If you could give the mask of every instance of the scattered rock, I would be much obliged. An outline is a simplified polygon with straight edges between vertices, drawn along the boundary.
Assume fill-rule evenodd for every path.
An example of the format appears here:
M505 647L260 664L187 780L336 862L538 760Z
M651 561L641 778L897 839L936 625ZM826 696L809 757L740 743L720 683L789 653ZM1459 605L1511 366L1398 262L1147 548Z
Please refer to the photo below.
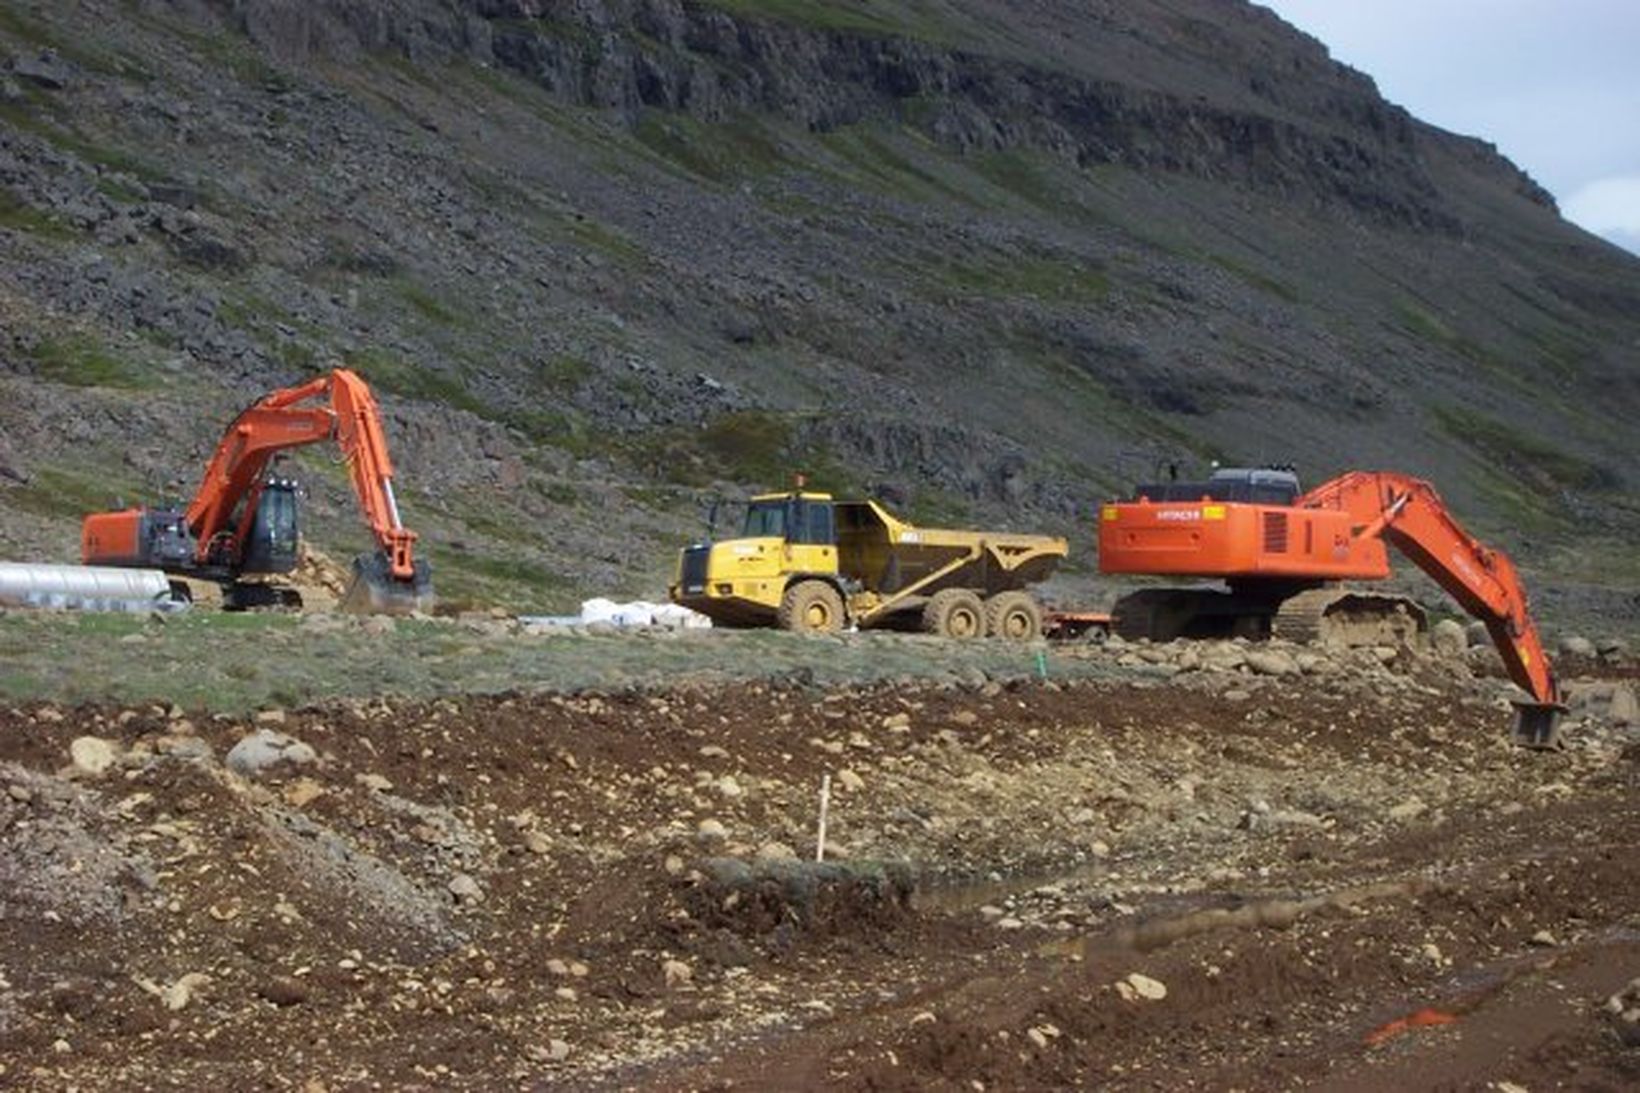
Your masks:
M523 843L526 849L532 854L543 855L549 853L552 848L552 843L549 837L538 831L530 831L523 836Z
M665 983L669 987L683 986L691 983L693 976L693 970L687 963L674 959L666 959L661 962L661 969Z
M1633 979L1620 991L1609 997L1606 1004L1606 1010L1613 1018L1632 1029L1640 1029L1640 978Z
M162 1000L167 1010L179 1011L185 1008L192 1000L200 988L209 982L209 977L200 973L187 973L174 982L163 992Z
M370 792L384 793L393 789L394 785L390 780L380 775L368 772L355 774L355 782Z
M70 748L70 754L73 765L81 772L95 776L103 774L118 762L119 755L112 743L99 737L91 736L81 736L72 741Z
M840 787L847 792L856 793L862 790L865 784L863 778L851 769L845 768L838 772L836 780Z
M724 824L715 819L708 818L700 821L697 827L697 836L704 840L716 841L726 839L728 833Z
M1607 638L1598 642L1596 646L1597 655L1603 660L1610 661L1618 661L1627 657L1629 650L1628 642L1621 638Z
M1439 655L1453 657L1461 655L1469 645L1468 637L1463 624L1451 619L1442 619L1433 625L1430 635L1431 648Z
M1614 685L1606 716L1616 725L1621 726L1640 725L1640 700L1631 686L1624 684Z
M303 777L295 780L285 787L281 795L287 804L296 808L302 808L325 793L325 789L313 779Z
M453 877L447 884L447 889L456 899L460 903L467 905L475 905L483 902L485 894L475 879L465 873L461 873Z
M67 88L71 81L68 65L54 50L47 49L33 56L19 56L12 63L11 70L13 75L42 89L55 91Z
M225 762L229 769L244 776L253 776L283 765L304 765L317 761L317 754L312 747L298 740L270 729L260 729L239 740L227 754Z
M1540 930L1533 934L1530 940L1533 945L1541 947L1555 947L1559 945L1559 941L1551 931L1545 929Z
M1158 1001L1164 999L1167 995L1167 988L1162 982L1148 976L1135 972L1126 977L1124 982L1133 992L1136 997L1149 1001Z
M257 988L257 994L265 1000L281 1008L303 1004L309 1000L309 994L306 988L299 980L288 978L279 978L266 982Z
M1388 811L1388 816L1391 820L1402 821L1414 818L1428 811L1428 805L1419 798L1411 798L1393 806Z
M1560 644L1560 652L1566 656L1591 658L1597 655L1597 651L1593 642L1581 635L1569 635L1562 638Z
M1299 665L1293 656L1282 650L1271 649L1267 650L1261 649L1246 653L1246 665L1257 674L1280 677L1296 676L1302 674Z
M756 856L759 861L797 861L797 854L791 847L783 843L771 841L762 845L757 851Z

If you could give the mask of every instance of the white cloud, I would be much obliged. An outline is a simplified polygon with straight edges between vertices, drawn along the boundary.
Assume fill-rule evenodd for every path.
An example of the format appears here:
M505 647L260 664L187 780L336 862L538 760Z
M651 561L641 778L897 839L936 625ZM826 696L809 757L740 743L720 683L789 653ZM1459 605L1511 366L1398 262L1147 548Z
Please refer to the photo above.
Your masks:
M1640 174L1598 180L1581 187L1563 202L1563 212L1566 217L1588 230L1598 233L1640 233Z

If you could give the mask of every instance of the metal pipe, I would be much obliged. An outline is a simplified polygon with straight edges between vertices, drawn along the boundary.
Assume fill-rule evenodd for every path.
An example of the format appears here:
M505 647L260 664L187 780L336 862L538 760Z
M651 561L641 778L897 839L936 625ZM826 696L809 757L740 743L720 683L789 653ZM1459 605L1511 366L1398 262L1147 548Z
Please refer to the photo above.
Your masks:
M0 606L74 608L84 610L117 611L175 610L180 606L172 602L169 578L160 570L23 563L0 563Z

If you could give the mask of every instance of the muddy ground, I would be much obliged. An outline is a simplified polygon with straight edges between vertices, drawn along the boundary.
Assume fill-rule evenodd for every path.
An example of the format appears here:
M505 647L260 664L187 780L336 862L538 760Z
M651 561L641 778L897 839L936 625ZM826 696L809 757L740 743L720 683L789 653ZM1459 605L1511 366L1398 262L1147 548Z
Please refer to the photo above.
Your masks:
M1184 651L1088 650L1086 678L826 684L686 681L610 691L334 701L243 716L156 705L17 706L0 715L0 1084L18 1088L950 1089L1107 1088L1634 1088L1640 1081L1640 1028L1607 1005L1640 975L1640 739L1629 690L1590 682L1559 751L1510 747L1507 686L1459 660L1404 657L1383 665L1306 658L1300 672L1254 671L1218 646ZM819 789L831 777L827 862L814 865ZM1633 664L1586 663L1578 671L1632 688Z

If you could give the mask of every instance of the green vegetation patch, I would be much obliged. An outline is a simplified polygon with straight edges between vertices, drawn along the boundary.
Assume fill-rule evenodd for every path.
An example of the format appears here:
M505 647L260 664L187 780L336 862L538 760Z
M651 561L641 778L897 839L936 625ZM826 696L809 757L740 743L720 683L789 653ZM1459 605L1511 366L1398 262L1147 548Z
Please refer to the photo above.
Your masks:
M658 111L645 111L633 133L638 143L655 155L689 173L712 182L723 183L769 175L793 164L781 145L759 119L744 115L723 123L705 123L687 115Z
M902 36L919 38L930 42L950 44L956 40L953 27L941 19L939 9L927 0L897 0L893 3L871 0L705 0L709 5L742 17L771 20L817 29L880 36Z
M1429 310L1415 303L1403 300L1396 305L1396 314L1399 326L1419 340L1457 355L1497 375L1509 374L1514 378L1505 360L1494 350L1455 330Z
M408 398L439 402L483 416L490 414L488 408L468 390L463 380L425 366L415 364L386 349L371 347L345 356L344 361L348 367L360 373L372 385Z
M858 125L838 129L822 134L819 139L820 146L847 166L847 181L868 187L886 195L917 201L942 199L969 206L981 205L979 198L958 183L961 172L954 170L948 173L922 162L897 146L892 134L876 126ZM902 137L927 143L920 134L904 131Z
M466 328L472 325L471 319L450 308L439 296L412 282L406 281L399 286L399 292L416 313L426 321L444 327Z
M0 228L6 228L52 239L65 240L74 238L81 234L76 228L62 222L50 214L28 204L10 190L0 187Z
M1222 254L1213 253L1205 256L1207 261L1233 275L1256 289L1291 303L1300 302L1301 296L1297 289L1282 280L1266 274L1239 260Z
M42 339L32 352L38 374L43 379L71 386L129 388L134 389L152 386L153 378L142 364L129 356L112 351L101 341L87 334L68 334Z
M1435 419L1445 432L1479 452L1495 467L1506 470L1511 476L1542 484L1589 491L1620 490L1623 481L1611 468L1556 447L1516 427L1467 408L1444 406L1434 408Z
M89 513L111 510L120 502L134 503L143 493L135 485L113 473L97 471L73 471L43 466L35 471L28 483L0 491L0 501L13 510L48 519L71 519L77 521Z
M963 293L998 298L1027 297L1056 302L1095 303L1106 299L1110 290L1109 276L1103 268L1073 259L1049 256L1020 257L999 255L991 259L978 259L933 266L933 272L940 283Z
M699 429L678 428L649 432L616 440L610 453L634 465L641 473L670 485L699 488L727 480L751 488L786 488L796 473L804 472L813 488L843 494L857 492L859 477L824 444L801 436L802 416L761 411L739 411L720 416Z

